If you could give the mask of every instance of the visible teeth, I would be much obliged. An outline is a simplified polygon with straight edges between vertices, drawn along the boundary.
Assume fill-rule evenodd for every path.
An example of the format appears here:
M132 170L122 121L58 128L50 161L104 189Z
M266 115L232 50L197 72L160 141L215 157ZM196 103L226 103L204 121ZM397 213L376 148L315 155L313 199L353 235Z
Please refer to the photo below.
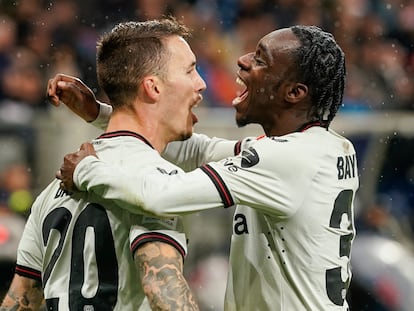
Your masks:
M236 83L240 85L245 86L245 83L238 77L237 76Z
M237 97L233 99L232 104L234 106L235 106L241 102L241 101L240 97Z

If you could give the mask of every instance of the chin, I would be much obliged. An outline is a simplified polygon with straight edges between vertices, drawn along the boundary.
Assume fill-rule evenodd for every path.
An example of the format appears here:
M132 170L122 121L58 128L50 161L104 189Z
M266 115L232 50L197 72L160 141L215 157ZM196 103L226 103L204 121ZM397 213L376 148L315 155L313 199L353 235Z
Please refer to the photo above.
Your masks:
M193 133L192 131L190 132L182 133L181 137L180 138L181 142L182 141L189 139L192 135Z
M240 116L236 115L236 123L239 128L242 127L243 127L249 124L250 123L248 119L244 116Z
M190 138L191 138L192 134L193 133L183 136L183 139L182 140L184 141Z

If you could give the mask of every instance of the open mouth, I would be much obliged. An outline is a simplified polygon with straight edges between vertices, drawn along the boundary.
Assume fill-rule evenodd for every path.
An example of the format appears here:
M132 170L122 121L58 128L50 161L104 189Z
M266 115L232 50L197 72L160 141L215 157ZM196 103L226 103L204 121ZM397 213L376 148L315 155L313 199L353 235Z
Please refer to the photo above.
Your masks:
M198 117L192 112L191 111L192 124L195 125L198 121Z
M198 118L194 112L193 113L193 109L198 107L199 103L201 103L203 99L203 96L200 94L199 94L197 99L194 105L191 107L190 111L193 124L193 125L197 123L198 122Z
M247 86L246 85L243 80L239 77L237 77L236 82L241 88L237 93L237 97L233 99L232 104L234 106L238 105L240 103L247 98L248 94Z

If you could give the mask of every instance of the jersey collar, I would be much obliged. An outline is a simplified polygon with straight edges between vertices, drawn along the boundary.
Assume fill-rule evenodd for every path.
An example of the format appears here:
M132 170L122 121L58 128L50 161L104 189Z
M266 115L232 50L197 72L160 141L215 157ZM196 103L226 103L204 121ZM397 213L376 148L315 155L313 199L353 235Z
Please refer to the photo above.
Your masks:
M152 148L153 150L154 148L151 144L146 138L141 135L137 133L125 130L120 130L122 131L117 131L104 133L100 135L97 139L104 139L117 137L126 136L134 137L142 141Z
M326 127L324 124L319 121L310 121L300 126L296 131L297 132L303 132L310 128L315 126Z
M319 121L311 121L302 125L295 131L293 132L303 132L312 127L317 126L324 127L328 128L321 122ZM259 140L264 138L267 137L269 137L264 134L257 137L256 136L256 140ZM271 137L277 137L275 136L268 136ZM280 137L279 135L278 137ZM238 152L240 152L239 150ZM239 147L240 149L240 146Z

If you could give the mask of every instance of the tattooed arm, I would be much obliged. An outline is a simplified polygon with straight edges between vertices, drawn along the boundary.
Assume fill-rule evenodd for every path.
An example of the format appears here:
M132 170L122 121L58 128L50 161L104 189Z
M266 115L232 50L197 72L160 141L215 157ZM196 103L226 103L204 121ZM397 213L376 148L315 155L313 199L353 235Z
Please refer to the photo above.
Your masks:
M33 279L21 276L15 274L9 289L0 307L0 311L34 311L39 309L43 301L43 290L40 282Z
M139 247L135 253L135 262L138 268L141 278L142 286L151 306L152 310L163 311L163 310L198 311L199 307L183 274L183 259L180 253L172 246L166 243L160 242L148 242Z

